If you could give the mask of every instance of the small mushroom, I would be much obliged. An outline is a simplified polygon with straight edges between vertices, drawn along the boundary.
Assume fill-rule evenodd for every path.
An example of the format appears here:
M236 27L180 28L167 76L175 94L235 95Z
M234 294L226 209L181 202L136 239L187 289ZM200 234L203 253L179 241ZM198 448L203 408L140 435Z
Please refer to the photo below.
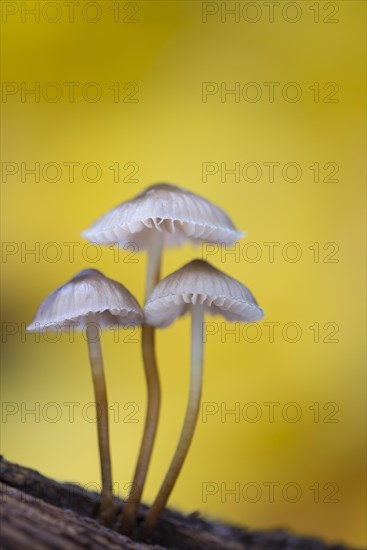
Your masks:
M132 238L139 248L150 251L160 240L166 246L176 246L189 239L195 242L206 242L231 244L245 234L237 230L228 215L220 208L201 196L180 187L165 183L159 183L149 187L129 201L123 202L102 216L81 234L88 240L96 243L103 244L117 243L123 245L131 242ZM147 289L149 294L152 289Z
M116 243L122 246L134 241L139 248L147 250L148 255L146 285L146 297L150 294L160 278L163 246L178 246L188 239L195 243L204 242L231 244L245 234L237 230L231 220L224 211L204 198L185 189L164 183L159 183L148 188L130 200L117 206L98 219L93 225L81 234L90 241L101 244L109 244ZM147 386L148 398L144 431L130 495L125 506L121 531L127 535L131 534L137 515L151 456L157 428L160 405L160 385L155 354L155 341L154 328L144 324L142 328L142 349Z
M162 511L165 507L181 469L189 449L197 422L201 398L203 363L203 349L202 328L205 311L214 315L220 314L231 321L253 322L262 318L264 314L249 289L239 282L202 260L194 260L160 281L149 297L144 308L145 322L160 328L167 327L177 318L188 312L191 312L191 377L188 404L181 434L175 453L157 496L150 509L143 524L143 538L149 536L156 524Z
M31 332L37 332L47 328L47 330L70 330L85 331L87 340L94 390L97 413L97 424L102 484L100 514L102 521L107 524L111 522L114 516L110 451L109 446L108 406L99 330L105 328L110 328L114 326L128 326L140 324L143 318L143 313L141 308L129 291L121 284L104 276L101 272L93 269L87 269L78 274L65 284L54 291L43 301L38 310L33 321L26 329Z

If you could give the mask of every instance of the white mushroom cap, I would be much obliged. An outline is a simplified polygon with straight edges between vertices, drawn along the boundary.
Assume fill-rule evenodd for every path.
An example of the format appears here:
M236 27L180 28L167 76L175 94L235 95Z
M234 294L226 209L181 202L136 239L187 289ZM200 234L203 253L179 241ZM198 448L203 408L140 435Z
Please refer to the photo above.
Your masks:
M98 315L97 321L100 328L105 328L122 325L134 325L142 323L143 315L141 307L129 291L121 284L105 276L96 269L88 269L79 273L69 281L52 292L42 303L37 311L34 320L26 329L32 333L46 327L52 330L66 329L68 325L72 325L76 330L81 330L87 326L87 319L92 315Z
M133 240L142 250L148 248L150 229L156 229L164 234L164 246L174 246L180 244L187 239L197 242L203 241L208 242L230 244L242 237L244 233L237 230L231 220L223 210L202 197L185 189L164 183L160 183L150 187L130 200L122 203L105 214L81 234L89 241L101 244L117 243L123 245Z
M264 317L264 311L258 306L254 297L248 288L236 280L222 272L203 260L194 260L160 281L148 298L144 310L145 322L150 325L163 328L171 324L176 318L185 314L188 310L191 304L203 304L206 311L213 315L220 314L230 321L254 322Z

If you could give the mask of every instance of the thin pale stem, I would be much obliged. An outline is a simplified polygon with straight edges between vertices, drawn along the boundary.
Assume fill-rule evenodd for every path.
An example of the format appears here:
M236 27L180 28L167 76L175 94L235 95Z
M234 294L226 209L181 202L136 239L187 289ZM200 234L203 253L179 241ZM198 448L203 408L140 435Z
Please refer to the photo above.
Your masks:
M203 323L204 307L201 305L193 305L191 310L192 312L192 336L191 359L191 378L188 403L184 422L179 441L175 453L158 494L147 515L142 528L142 537L147 538L153 531L161 514L165 507L178 477L190 447L197 423L200 406L202 386L203 360L202 323Z
M94 390L97 415L97 422L98 438L102 484L100 512L100 516L104 523L109 524L113 519L115 510L113 502L112 482L111 463L109 441L108 408L107 394L100 341L99 326L95 319L89 317L88 320L89 325L86 330L88 347Z
M145 293L145 299L147 299L160 279L161 265L162 261L163 241L163 233L157 230L150 230L150 235L148 248L147 271Z
M147 388L147 406L144 431L137 463L129 496L124 508L121 528L121 532L126 535L131 535L135 525L151 457L157 429L160 407L160 384L155 353L155 329L147 325L142 325L142 350L145 373ZM146 299L160 279L160 275L163 240L163 235L156 231L152 230L150 245L148 249L148 260L146 286Z

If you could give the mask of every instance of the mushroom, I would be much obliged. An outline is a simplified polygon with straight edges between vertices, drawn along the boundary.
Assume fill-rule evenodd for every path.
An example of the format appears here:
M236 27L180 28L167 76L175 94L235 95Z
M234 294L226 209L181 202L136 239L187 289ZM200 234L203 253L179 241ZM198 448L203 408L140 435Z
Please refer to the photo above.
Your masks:
M148 256L145 296L148 296L159 281L163 246L173 246L180 245L187 239L197 243L202 241L216 243L231 244L244 235L236 229L231 220L224 211L204 198L185 189L164 183L159 183L148 188L130 200L117 206L98 219L93 225L81 234L90 241L100 244L109 244L116 243L120 246L133 242L141 249L146 249ZM145 424L139 455L135 470L131 491L124 509L121 531L127 535L131 534L137 515L151 456L157 429L160 405L160 385L155 354L155 341L154 328L145 324L142 328L142 349L148 396Z
M85 332L87 340L94 390L97 415L97 424L102 484L100 514L102 521L108 525L112 520L114 515L110 451L109 446L108 405L99 330L116 326L128 326L140 324L143 318L142 309L130 292L121 284L105 276L99 271L92 269L87 269L78 274L65 284L54 291L43 301L38 310L33 321L26 329L31 332L37 332L45 329L50 330L63 331L72 329Z
M175 453L160 489L147 515L143 525L143 537L147 537L153 530L168 500L181 469L189 449L197 422L201 397L203 365L203 350L202 327L205 312L222 315L227 319L231 321L253 322L262 318L264 314L249 289L239 282L215 268L204 260L194 260L160 281L148 298L144 310L145 322L160 328L167 327L177 318L188 312L191 312L191 378L188 403L184 422L179 441Z

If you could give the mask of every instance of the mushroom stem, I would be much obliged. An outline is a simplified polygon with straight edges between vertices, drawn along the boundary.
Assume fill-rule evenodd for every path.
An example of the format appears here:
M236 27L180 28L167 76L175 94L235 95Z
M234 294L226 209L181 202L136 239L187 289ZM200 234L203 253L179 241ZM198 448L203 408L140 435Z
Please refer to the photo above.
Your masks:
M98 323L94 320L92 315L88 317L86 332L90 363L91 367L97 415L97 422L98 438L102 484L100 511L101 520L106 524L110 524L114 516L115 509L113 502L111 463L109 444L108 410L107 395L100 339L100 334L92 335L90 329L95 327L99 327Z
M202 330L204 311L204 306L200 305L191 305L192 322L191 335L192 340L191 351L191 378L188 403L184 422L179 441L175 453L158 494L149 511L143 524L142 531L142 537L145 538L149 537L156 525L161 513L165 507L182 467L190 447L196 426L200 407L202 385L203 365L203 353Z
M132 533L136 520L148 470L156 434L159 416L160 404L160 384L155 353L155 329L148 325L142 324L142 350L144 367L147 387L147 406L144 430L142 441L129 496L124 508L121 527L121 532L128 537ZM158 231L151 231L151 238L148 250L148 258L146 288L146 296L147 298L158 282L160 277L161 263L163 244L163 235Z
M147 271L146 281L145 296L146 300L160 279L161 264L162 260L163 242L163 232L156 230L157 231L151 230L150 235L148 248Z

